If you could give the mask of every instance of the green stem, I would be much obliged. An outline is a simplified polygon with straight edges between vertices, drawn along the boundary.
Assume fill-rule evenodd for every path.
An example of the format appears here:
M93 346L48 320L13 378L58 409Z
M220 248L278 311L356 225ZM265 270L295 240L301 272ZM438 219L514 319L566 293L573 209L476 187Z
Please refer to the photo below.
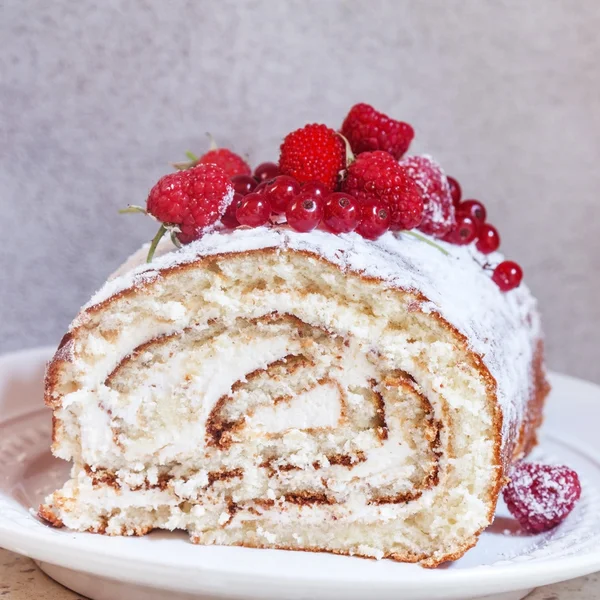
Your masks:
M443 248L437 244L433 242L424 236L415 232L411 230L402 230L401 233L407 234L419 240L424 242L433 247L437 249L445 255L448 256L451 254Z
M199 156L198 158L195 154L188 150L188 151L185 152L186 158L187 156L190 160L195 162L199 160Z
M128 207L118 210L119 214L127 214L140 213L147 214L146 210L142 207L133 205L129 205Z
M150 263L152 260L156 249L161 239L167 231L167 227L162 223L157 233L153 239L151 243L147 257L147 263Z

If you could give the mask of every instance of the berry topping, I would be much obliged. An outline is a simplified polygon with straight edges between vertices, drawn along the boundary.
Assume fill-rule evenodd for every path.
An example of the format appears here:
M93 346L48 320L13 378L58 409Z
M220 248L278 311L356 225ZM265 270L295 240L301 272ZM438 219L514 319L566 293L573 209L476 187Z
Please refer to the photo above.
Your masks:
M414 130L409 124L391 119L384 114L377 111L368 104L361 103L356 105L350 110L341 127L341 132L348 140L353 152L357 154L379 150L389 152L394 158L399 159L407 150L414 136Z
M348 194L339 192L335 192L326 196L324 210L324 222L328 229L334 233L348 233L354 231L358 225L360 216L359 205L356 199Z
M405 168L409 176L414 179L422 193L424 205L423 218L418 228L425 233L439 237L446 235L453 227L455 220L455 213L448 181L441 167L430 156L410 156L401 160L400 164Z
M523 272L520 266L516 263L512 261L503 261L497 265L493 272L492 279L502 291L506 292L516 288L520 285L523 277Z
M500 245L500 237L498 232L495 227L487 223L484 223L478 226L478 238L476 244L477 249L484 254L488 254L497 250Z
M236 211L236 218L240 224L250 227L258 227L264 225L269 221L271 210L269 203L264 196L255 193L251 193L243 197Z
M375 240L389 230L391 221L390 212L386 204L380 200L371 200L364 202L361 206L361 214L360 223L355 231L363 237L371 240Z
M234 188L235 192L240 194L245 195L255 190L257 183L256 179L249 175L236 175L231 178L231 182Z
M286 216L289 226L296 231L301 232L309 232L316 228L322 220L324 212L323 203L322 199L316 194L309 192L308 193L300 192L290 204L286 211Z
M281 175L271 180L268 180L259 184L260 190L256 190L267 198L273 212L280 213L285 213L288 206L292 200L300 191L300 184L291 176Z
M210 150L199 158L198 164L213 164L218 166L224 170L226 174L230 177L237 175L250 175L251 171L249 166L240 156L225 148L218 148Z
M240 225L236 215L237 209L240 205L244 197L241 193L235 193L232 201L228 206L225 212L221 218L221 221L224 226L229 229L234 229Z
M470 200L466 200L458 205L456 209L457 214L469 215L470 216L479 223L484 223L486 219L487 213L485 207L481 202L477 200L472 199Z
M455 207L459 204L462 196L462 192L461 187L459 183L455 178L448 176L447 178L448 182L453 203Z
M454 226L450 232L444 237L444 240L452 244L459 245L468 245L476 239L478 232L478 224L473 218L467 215L458 215Z
M302 185L302 193L310 193L318 196L323 199L327 196L328 192L327 187L323 184L317 181L312 181L306 183Z
M287 135L281 145L279 167L282 174L289 175L301 183L316 181L324 184L328 191L333 190L338 180L339 173L346 167L346 156L345 145L342 139L334 130L319 124L310 124Z
M279 167L276 163L269 162L265 162L258 165L255 170L253 174L256 180L260 182L272 179L280 174Z
M581 486L577 473L565 466L553 466L535 463L520 463L514 466L510 474L511 482L504 488L503 496L509 510L525 531L532 533L540 533L553 528L562 522L573 509L581 494Z
M348 167L347 174L342 186L343 191L353 196L361 203L378 200L382 201L391 213L391 229L412 229L420 224L423 214L423 199L419 188L407 173L389 153L381 151L361 153L354 162Z
M147 201L147 212L163 223L163 230L179 228L178 239L185 244L198 238L207 230L211 228L225 212L233 197L233 188L226 173L219 167L213 164L201 164L189 169L166 175L160 179L150 192Z

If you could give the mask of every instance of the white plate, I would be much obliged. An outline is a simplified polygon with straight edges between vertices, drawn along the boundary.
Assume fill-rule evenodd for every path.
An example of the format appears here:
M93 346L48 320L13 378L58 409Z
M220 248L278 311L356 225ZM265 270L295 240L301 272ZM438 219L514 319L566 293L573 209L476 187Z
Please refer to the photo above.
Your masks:
M226 598L244 600L362 600L373 597L382 600L464 599L499 594L506 599L522 598L528 589L600 570L600 437L597 430L600 419L600 387L562 375L552 375L553 388L537 459L568 464L579 472L583 486L582 499L570 517L558 528L542 536L521 536L503 505L499 506L495 523L482 536L477 546L452 565L430 571L414 565L322 554L192 545L183 533L154 533L141 538L109 537L54 529L40 522L29 509L66 480L69 466L50 455L50 411L42 407L42 379L45 360L50 356L51 349L36 349L0 357L0 546L39 560L43 569L59 581L96 600L112 600L123 597L133 600L156 600L164 598Z

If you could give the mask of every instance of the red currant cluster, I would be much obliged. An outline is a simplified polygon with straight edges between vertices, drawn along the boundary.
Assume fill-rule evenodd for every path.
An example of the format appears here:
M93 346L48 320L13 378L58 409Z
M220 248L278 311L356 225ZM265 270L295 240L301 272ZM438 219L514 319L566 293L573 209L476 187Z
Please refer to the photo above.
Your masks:
M496 227L486 222L487 212L484 205L478 200L472 199L461 201L462 195L461 187L458 181L452 177L447 177L453 202L455 208L456 222L453 228L444 239L450 243L461 245L466 245L474 242L480 252L487 255L497 250L500 245L500 237ZM499 286L502 291L509 291L519 286L522 280L523 272L520 266L512 261L503 261L493 268L492 280Z
M375 239L388 230L390 221L389 214L385 206L361 205L352 195L342 192L329 192L323 183L316 181L307 182L301 185L295 178L287 175L279 175L279 166L273 163L263 163L256 168L253 177L248 175L236 175L231 178L235 193L233 201L222 218L223 224L230 229L242 225L256 228L283 216L291 228L299 232L308 232L318 227L334 233L347 233L355 231L369 239Z

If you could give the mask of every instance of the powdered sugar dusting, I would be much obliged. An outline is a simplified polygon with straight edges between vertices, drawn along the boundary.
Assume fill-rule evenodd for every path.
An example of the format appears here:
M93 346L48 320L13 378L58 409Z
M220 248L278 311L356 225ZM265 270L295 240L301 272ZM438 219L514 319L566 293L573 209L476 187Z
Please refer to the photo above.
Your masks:
M497 393L503 413L503 440L507 440L521 421L531 393L530 367L537 342L541 334L536 302L525 285L507 293L502 293L481 265L487 262L495 265L504 259L498 252L485 256L479 253L474 246L456 246L435 240L448 254L408 235L387 233L374 242L353 234L335 235L317 230L300 234L286 228L263 228L213 232L177 251L172 251L155 258L152 263L138 266L108 282L90 301L85 308L95 305L123 290L161 276L161 271L180 264L190 263L203 256L274 248L305 251L326 259L343 270L362 274L381 281L391 287L419 292L429 300L418 305L418 311L438 313L466 337L472 349L479 354L497 383Z

